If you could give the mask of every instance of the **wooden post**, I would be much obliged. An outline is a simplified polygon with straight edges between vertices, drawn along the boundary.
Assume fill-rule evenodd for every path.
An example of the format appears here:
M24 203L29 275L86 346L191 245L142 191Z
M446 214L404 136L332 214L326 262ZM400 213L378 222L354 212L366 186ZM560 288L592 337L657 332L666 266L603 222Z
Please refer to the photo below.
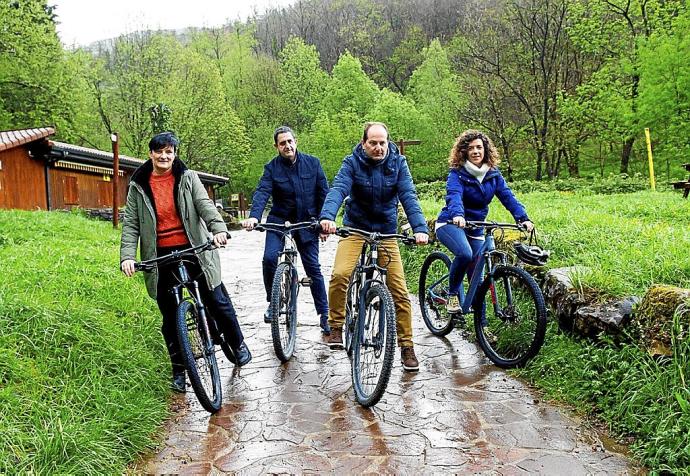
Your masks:
M410 140L400 139L396 142L395 142L399 149L401 155L405 155L405 146L408 145L417 145L421 144L421 140Z
M113 228L118 228L119 218L119 203L118 190L119 168L119 139L118 134L115 132L111 134L111 138L113 155L113 217Z

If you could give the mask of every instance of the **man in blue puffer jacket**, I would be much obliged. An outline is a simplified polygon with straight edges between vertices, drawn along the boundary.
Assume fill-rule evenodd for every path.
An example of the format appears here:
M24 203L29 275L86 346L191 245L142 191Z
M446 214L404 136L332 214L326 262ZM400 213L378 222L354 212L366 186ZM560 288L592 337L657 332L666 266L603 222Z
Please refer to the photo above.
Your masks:
M329 188L325 174L318 158L298 151L297 141L291 128L282 125L274 133L274 145L279 153L264 168L264 172L253 196L250 217L242 222L244 228L251 231L260 220L269 198L272 197L272 207L267 218L267 223L277 223L309 221L317 218ZM305 271L312 281L310 288L322 330L327 335L330 331L328 324L328 304L324 282L319 263L319 245L318 234L309 230L297 230L293 234ZM283 246L281 235L275 232L267 232L263 260L263 277L267 298L269 302L278 256ZM264 315L264 321L270 324L270 315L267 309Z
M333 233L336 228L334 220L341 205L348 196L343 221L345 226L388 234L397 232L397 203L401 203L414 232L417 244L425 244L428 240L428 230L405 157L399 154L397 146L388 140L388 129L383 123L366 123L362 142L353 149L353 154L345 158L328 194L320 215L321 225L324 233ZM387 283L395 303L398 341L403 368L408 371L418 371L419 363L414 352L412 338L412 312L397 240L391 239L382 241L381 248L390 254L391 260L388 266ZM346 292L349 279L361 250L364 238L357 236L350 236L339 241L329 289L330 314L329 321L332 330L327 342L331 348L342 348L342 328L345 316Z

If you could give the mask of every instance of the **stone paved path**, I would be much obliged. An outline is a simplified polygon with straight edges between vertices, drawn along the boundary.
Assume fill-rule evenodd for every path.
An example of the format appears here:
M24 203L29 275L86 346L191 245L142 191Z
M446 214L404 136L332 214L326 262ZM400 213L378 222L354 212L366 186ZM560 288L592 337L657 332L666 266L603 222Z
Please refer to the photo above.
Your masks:
M186 395L174 397L175 415L166 427L166 436L158 452L137 465L134 471L155 474L373 473L398 474L458 473L467 474L519 474L532 473L569 475L642 473L623 456L605 449L600 438L562 410L539 401L526 385L490 364L478 348L454 331L445 340L432 336L424 326L415 300L414 341L421 368L418 373L403 372L398 352L387 393L373 410L362 409L354 400L348 359L344 351L331 352L322 339L308 288L300 293L297 349L291 361L282 366L273 353L269 327L261 319L266 306L260 271L264 234L256 232L235 231L230 245L222 253L223 277L237 309L254 361L238 371L218 352L222 368L223 408L212 417L201 408L190 388ZM331 238L321 248L324 275L329 277L337 239Z

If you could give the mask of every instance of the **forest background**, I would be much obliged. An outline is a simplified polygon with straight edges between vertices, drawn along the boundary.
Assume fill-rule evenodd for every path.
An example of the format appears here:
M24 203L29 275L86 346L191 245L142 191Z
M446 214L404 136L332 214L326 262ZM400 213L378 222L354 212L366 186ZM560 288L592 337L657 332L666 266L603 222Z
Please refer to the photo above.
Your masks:
M644 128L651 127L658 177L664 182L685 173L677 165L690 159L690 17L685 0L302 0L222 27L171 31L141 31L69 51L62 46L54 29L61 13L44 0L1 0L0 5L0 130L55 125L58 140L108 150L110 132L120 133L121 153L145 159L149 137L159 130L174 130L182 140L180 156L191 167L231 177L229 192L252 191L266 162L274 155L272 131L285 123L296 131L301 149L320 157L330 179L361 136L362 124L369 119L388 123L393 139L419 139L422 144L406 150L415 181L445 180L448 152L456 136L467 127L483 129L493 138L502 156L502 172L511 180L606 176L611 173L647 174Z

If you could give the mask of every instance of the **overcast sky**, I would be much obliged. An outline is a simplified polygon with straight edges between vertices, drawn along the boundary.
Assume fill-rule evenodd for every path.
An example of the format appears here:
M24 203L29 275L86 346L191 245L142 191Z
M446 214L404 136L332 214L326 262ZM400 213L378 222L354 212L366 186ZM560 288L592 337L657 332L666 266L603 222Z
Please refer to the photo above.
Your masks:
M189 26L217 26L236 19L245 20L255 9L260 13L270 6L281 6L290 4L294 0L113 0L108 2L99 0L49 0L48 4L55 5L58 24L57 29L63 44L69 47L73 45L82 46L98 40L116 37L122 34L144 29L177 29Z

